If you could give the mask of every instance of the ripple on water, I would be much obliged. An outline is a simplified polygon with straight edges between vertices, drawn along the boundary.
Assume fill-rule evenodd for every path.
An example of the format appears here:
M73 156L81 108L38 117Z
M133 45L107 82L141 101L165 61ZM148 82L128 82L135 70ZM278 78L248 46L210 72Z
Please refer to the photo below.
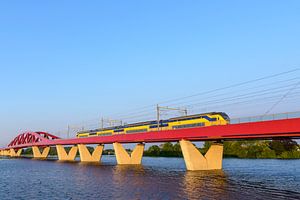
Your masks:
M144 157L142 166L117 166L114 156L103 156L102 164L86 164L78 162L73 162L65 163L54 161L43 161L27 159L0 159L0 199L112 199L211 199L300 199L300 160L252 160L224 159L224 170L218 170L206 172L196 172L186 171L183 160L178 158L152 158Z

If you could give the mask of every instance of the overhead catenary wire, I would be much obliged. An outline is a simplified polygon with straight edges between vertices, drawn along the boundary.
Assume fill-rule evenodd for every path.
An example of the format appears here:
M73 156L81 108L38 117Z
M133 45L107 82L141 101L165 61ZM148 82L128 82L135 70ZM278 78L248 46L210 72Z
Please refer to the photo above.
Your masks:
M241 95L239 95L228 97L222 99L218 99L206 101L199 102L195 104L184 105L187 107L198 105L204 105L223 102L230 101L232 101L241 99L250 98L258 96L262 96L270 94L278 93L286 91L285 89L280 89L282 90L264 90L264 93L260 92L256 93L249 93Z
M269 108L270 109L266 111L265 114L266 115L270 113L272 109L273 109L280 103L294 90L299 86L300 82L296 83L292 88L289 89L291 90L286 91L288 92L281 97L283 98L281 98L273 105Z
M275 95L277 96L272 96L260 98L253 99L240 101L233 102L225 104L212 104L212 106L208 107L207 105L200 107L196 107L192 110L196 110L198 108L204 109L203 108L207 109L211 109L221 107L219 108L225 109L229 106L234 106L236 107L240 105L247 106L251 106L251 107L255 106L260 103L261 100L263 100L263 103L270 103L270 101L266 101L266 100L271 99L272 102L278 101L277 100L276 98L282 97L282 95ZM300 91L292 96L289 97L291 98L299 98L300 96ZM252 103L250 102L255 102L255 104L248 105L250 104L247 103Z
M232 88L256 82L273 78L278 77L300 71L300 68L295 68L295 69L271 75L265 76L260 78L254 79L247 81L230 85L228 86L222 87L215 89L202 92L187 96L176 98L164 101L161 101L156 104L153 104L141 107L135 109L131 109L130 111L134 111L143 109L148 108L155 107L158 103L159 105L163 104L173 102L180 100L202 95L207 94ZM117 112L116 114L112 114L114 115L118 115L118 114ZM120 114L124 114L122 113L118 113Z
M171 102L174 102L183 99L191 98L192 97L215 92L227 89L244 85L255 82L272 78L287 74L289 74L300 70L300 68L296 68L296 69L291 70L275 74L251 80L240 83L234 84L227 86L211 90L199 93L194 94L189 96L182 97L169 100L161 102L158 104L163 104Z
M215 89L202 92L187 96L172 99L160 102L159 104L164 106L168 106L172 107L175 106L179 108L183 107L187 107L191 112L198 110L201 108L206 108L206 110L212 109L217 106L226 106L226 103L232 101L232 106L236 106L244 103L257 101L256 97L261 96L260 100L261 99L278 98L279 96L283 97L283 92L287 90L285 88L290 87L295 84L294 82L299 80L299 76L293 77L286 77L299 71L300 69L296 67L296 69L283 72L239 83ZM151 105L145 106L130 110L130 112L111 115L115 119L117 119L128 122L147 120L151 120L155 119L155 111L156 103ZM94 120L85 121L84 123L94 126L99 125L99 119L92 119ZM258 82L262 82L261 84L253 86L252 85ZM285 96L291 96L289 92ZM294 91L298 89L298 87L295 87ZM88 123L94 121L98 123ZM278 94L275 98L275 94Z
M248 96L250 95L248 93L246 97L245 94L237 96L229 97L222 100L218 99L213 101L207 101L196 104L186 106L191 109L191 108L195 109L195 106L199 105L208 109L214 108L212 107L207 107L210 105L218 105L218 107L222 108L223 110L226 105L227 104L221 104L219 103L230 102L235 102L231 104L236 106L237 104L253 102L260 100L265 100L270 98L272 99L277 98L282 96L282 94L277 95L273 95L279 92L286 91L284 90L275 90L277 91L266 92L262 94L263 93L259 93L254 95ZM126 121L136 119L133 121L137 121L141 120L141 117L144 117L143 119L152 120L156 117L154 117L155 114L152 110L151 112L133 116L130 116L126 118ZM261 97L259 98L252 98L254 97ZM238 100L243 100L244 101L236 101ZM150 116L145 118L146 115ZM250 100L247 100L247 99L249 99L250 97ZM246 99L245 101L242 99ZM265 95L268 94L268 96ZM263 90L266 91L268 90ZM272 94L271 96L269 95ZM124 119L125 121L125 118L123 118Z
M129 118L133 115L140 114L146 114L154 110L155 108L153 105L151 109L146 109L142 110L139 112L135 112L129 113L126 115L113 116L116 118L120 118L124 119ZM270 88L263 90L252 92L253 94L266 91L273 89L275 90L276 89L288 87L294 84L290 84L288 85L284 85L280 87ZM205 98L209 99L220 96L228 95L228 92L224 93L211 96L205 97ZM182 107L178 105L183 105L183 107L187 105L182 103L180 104L169 104L166 106L177 106ZM297 78L287 79L289 80L279 81L281 82L285 82L293 80L299 80L299 77L295 77ZM183 103L194 102L198 100L194 100L192 101L187 101ZM257 86L259 87L265 86L268 84L264 84L264 85ZM254 89L258 87L253 87L250 89ZM272 86L274 82L272 82L271 84ZM241 91L245 91L245 88L244 90Z
M283 87L277 84L280 83L294 81L296 80L297 82L300 78L300 77L296 77L296 78L289 79L287 80L279 81L268 83L261 85L256 86L249 88L245 88L233 91L227 91L224 93L218 94L211 96L201 96L202 100L204 98L212 98L220 96L225 96L229 94L230 93L237 93L241 92L250 91L259 88L265 88L267 86L273 85L277 85L277 87L275 88L281 87ZM174 104L168 104L168 106L183 105L184 105L191 102L196 102L200 100L198 99L193 99L195 100L191 100L178 103ZM287 87L291 85L294 85L292 84L288 85L287 86Z
M241 117L245 117L244 112L248 112L250 115L247 116L258 115L263 116L260 111L261 110L255 110L253 109L253 105L241 104L236 104L238 105L232 104L226 104L228 105L223 105L221 106L223 107L219 106L223 109L221 110L228 113L232 108L234 108L238 110L232 114L230 114L230 117L237 117L237 116ZM268 105L275 102L274 100L270 99L270 100L262 102L257 102L256 101L255 106L261 106ZM294 103L299 102L300 96L298 96L294 98L290 98L285 101L288 103ZM207 110L204 108L198 108L193 111L204 112ZM280 112L286 112L295 111L294 107L293 109L285 110ZM210 107L207 109L211 109L218 108L218 106L214 106L215 107ZM299 111L299 108L298 109Z

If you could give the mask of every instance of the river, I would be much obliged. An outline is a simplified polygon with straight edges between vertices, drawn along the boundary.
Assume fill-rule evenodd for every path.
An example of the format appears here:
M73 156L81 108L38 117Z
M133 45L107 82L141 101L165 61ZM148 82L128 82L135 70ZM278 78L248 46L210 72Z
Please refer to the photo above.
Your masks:
M32 199L36 200L41 199L117 199L124 200L147 199L151 200L156 199L170 200L179 199L300 199L300 160L236 159L224 159L223 166L223 170L190 172L186 171L183 159L179 158L157 158L143 157L143 166L122 166L116 165L115 157L111 156L102 156L102 164L85 164L78 162L67 163L51 160L44 161L29 159L10 159L4 158L0 159L0 199Z

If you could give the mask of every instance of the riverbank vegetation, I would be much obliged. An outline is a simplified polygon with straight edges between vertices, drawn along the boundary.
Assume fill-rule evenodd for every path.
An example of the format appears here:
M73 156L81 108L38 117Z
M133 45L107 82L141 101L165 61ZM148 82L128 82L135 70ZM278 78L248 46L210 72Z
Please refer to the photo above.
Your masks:
M281 140L263 141L252 140L242 141L244 140L238 141L228 141L224 142L224 157L245 158L252 158L283 159L300 159L300 146L294 141L290 139L279 139ZM165 157L182 157L181 149L179 144L166 143L159 146L156 145L149 147L149 149L145 151L145 156L151 156L156 157L160 156ZM206 153L212 143L213 142L205 142L203 148L199 148L199 151L204 154Z

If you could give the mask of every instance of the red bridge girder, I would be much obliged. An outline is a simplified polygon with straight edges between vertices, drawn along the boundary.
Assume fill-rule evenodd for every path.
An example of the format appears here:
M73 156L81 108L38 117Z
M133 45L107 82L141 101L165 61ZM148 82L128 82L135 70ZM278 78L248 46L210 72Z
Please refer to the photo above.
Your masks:
M2 148L4 149L15 148L13 149L25 148L35 146L45 146L66 145L89 144L110 144L115 142L124 143L138 143L143 142L147 143L156 142L175 142L183 139L193 141L220 140L256 139L292 138L299 139L300 137L300 118L295 118L293 119L275 120L234 124L193 128L173 130L159 131L131 134L127 134L107 136L100 136L84 138L62 139L47 133L40 132L26 133L20 135L11 142L7 148Z

